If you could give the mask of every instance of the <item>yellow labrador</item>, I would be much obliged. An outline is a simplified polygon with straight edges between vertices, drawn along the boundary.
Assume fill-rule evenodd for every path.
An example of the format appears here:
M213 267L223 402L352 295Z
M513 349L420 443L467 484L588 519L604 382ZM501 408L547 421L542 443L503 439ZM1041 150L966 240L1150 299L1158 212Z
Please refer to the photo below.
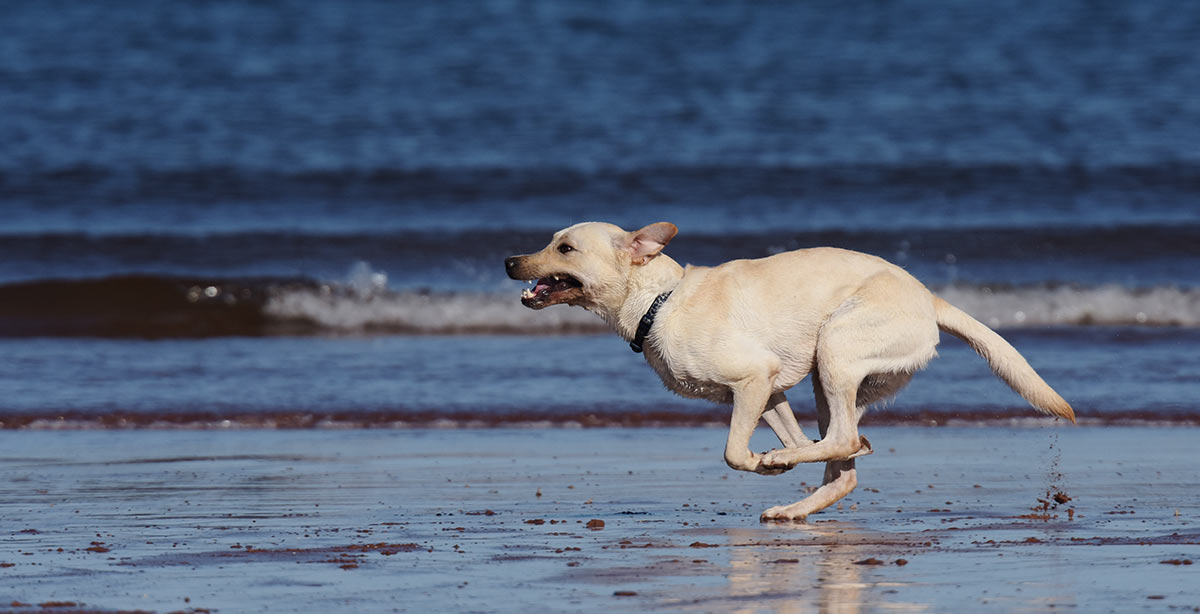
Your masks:
M734 405L724 459L734 469L774 475L805 462L827 462L823 485L802 501L765 510L763 520L800 520L837 502L857 485L855 458L872 452L869 442L858 434L858 422L869 405L892 397L935 355L940 329L961 338L987 360L994 373L1039 410L1074 422L1073 408L1040 378L1021 355L998 334L935 295L903 269L875 256L834 248L804 249L751 260L736 260L713 267L682 266L661 252L678 230L672 223L660 222L629 232L611 224L588 222L561 229L541 252L505 259L508 276L536 283L522 294L522 302L534 310L561 303L580 306L599 315L649 361L668 388L679 394ZM801 431L784 393L811 373L821 439L813 442ZM749 451L749 438L762 417L785 446L760 455Z

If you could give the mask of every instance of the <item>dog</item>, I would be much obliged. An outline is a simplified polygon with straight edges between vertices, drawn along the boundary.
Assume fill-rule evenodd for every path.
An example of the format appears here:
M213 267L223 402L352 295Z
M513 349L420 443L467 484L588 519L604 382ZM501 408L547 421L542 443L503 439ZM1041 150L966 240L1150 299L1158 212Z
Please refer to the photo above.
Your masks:
M892 398L936 355L940 329L965 341L987 361L995 374L1040 411L1075 422L1074 409L1033 370L1023 356L997 333L935 295L902 268L872 255L830 247L795 250L759 259L734 260L714 267L683 266L661 252L678 232L676 225L661 221L631 232L608 223L586 222L558 231L542 251L506 258L505 265L509 278L535 283L520 298L532 310L560 304L583 307L604 319L645 358L669 389L685 397L701 398L733 406L723 459L733 469L773 475L807 462L826 462L823 484L800 502L768 508L761 515L762 521L800 521L842 499L857 486L855 459L873 452L869 441L858 433L858 423L869 406ZM811 375L820 440L810 440L800 428L784 393ZM784 446L759 455L749 450L750 436L762 418Z

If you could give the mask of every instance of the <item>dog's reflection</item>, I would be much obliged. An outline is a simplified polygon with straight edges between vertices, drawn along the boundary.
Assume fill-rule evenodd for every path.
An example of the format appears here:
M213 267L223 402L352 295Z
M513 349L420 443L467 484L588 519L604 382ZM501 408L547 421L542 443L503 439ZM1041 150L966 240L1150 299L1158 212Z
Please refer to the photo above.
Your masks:
M880 544L887 544L889 550L894 547L896 536L878 534L861 529L852 523L833 522L828 523L781 525L771 541L765 541L762 530L732 529L727 531L729 550L728 595L734 603L747 603L743 608L734 607L731 611L748 613L768 611L783 614L818 612L829 614L855 614L885 606L914 610L924 609L918 604L888 603L884 590L878 590L879 584L872 570L878 566L863 562L882 557ZM893 565L895 557L879 563Z

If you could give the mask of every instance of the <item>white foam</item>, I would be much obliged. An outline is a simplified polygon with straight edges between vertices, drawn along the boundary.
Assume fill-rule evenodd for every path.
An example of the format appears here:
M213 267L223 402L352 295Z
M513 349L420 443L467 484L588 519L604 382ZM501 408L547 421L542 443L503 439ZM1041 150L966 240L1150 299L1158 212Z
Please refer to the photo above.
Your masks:
M282 320L299 320L332 330L349 332L377 330L433 334L476 333L535 333L598 332L608 330L606 325L596 316L581 309L558 305L538 312L525 307L519 301L519 290L506 295L411 292L378 292L364 296L353 292L340 292L323 288L319 290L293 290L282 293L269 300L264 309L268 316Z
M1070 285L1001 287L955 285L934 290L941 297L993 328L1044 326L1098 325L1134 325L1200 327L1200 288L1186 288L1163 286L1138 289L1111 284L1091 287Z
M543 334L609 331L607 325L595 315L578 308L555 306L534 312L519 302L519 288L507 294L387 291L375 280L371 285L327 286L316 289L293 289L280 292L265 304L266 315L279 320L304 322L317 327L342 332L378 331L430 334L491 333ZM937 294L993 328L1095 325L1128 325L1200 327L1200 289L1165 287L1134 289L1113 285L1088 287L1070 286L1040 286L998 287L957 285L934 289Z

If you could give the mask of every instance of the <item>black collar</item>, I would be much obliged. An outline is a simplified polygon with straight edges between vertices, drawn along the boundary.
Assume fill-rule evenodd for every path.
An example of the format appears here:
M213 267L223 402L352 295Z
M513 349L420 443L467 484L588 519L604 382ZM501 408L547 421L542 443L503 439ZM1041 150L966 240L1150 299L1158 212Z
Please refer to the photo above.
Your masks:
M643 353L643 343L654 321L657 312L670 296L672 292L668 291L657 296L645 314L641 319L633 341L629 343L631 348L635 353Z

